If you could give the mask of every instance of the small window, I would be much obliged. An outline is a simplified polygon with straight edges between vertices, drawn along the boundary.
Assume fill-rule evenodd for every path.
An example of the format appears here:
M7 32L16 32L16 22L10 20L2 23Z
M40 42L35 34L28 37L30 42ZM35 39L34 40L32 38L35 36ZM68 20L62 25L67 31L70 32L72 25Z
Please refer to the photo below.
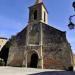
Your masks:
M44 14L44 23L46 19L45 11Z
M37 18L37 10L35 10L34 13L34 20L38 19Z

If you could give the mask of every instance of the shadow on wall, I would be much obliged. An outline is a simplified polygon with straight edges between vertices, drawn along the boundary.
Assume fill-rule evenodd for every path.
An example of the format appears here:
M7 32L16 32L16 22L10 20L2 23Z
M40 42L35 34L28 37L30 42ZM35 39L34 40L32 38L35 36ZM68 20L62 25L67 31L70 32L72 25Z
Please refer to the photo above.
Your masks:
M4 46L0 52L0 66L6 66L8 57L10 45L11 45L9 40L8 42L7 40L7 42Z
M73 66L69 66L71 67L68 67L67 71L73 71Z

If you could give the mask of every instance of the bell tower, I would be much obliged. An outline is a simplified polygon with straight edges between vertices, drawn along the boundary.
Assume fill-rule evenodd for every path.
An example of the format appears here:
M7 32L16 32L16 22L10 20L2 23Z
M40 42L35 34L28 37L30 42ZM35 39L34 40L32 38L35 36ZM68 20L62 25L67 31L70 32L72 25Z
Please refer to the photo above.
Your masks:
M29 23L32 24L40 22L42 22L46 24L48 24L48 12L45 6L46 5L44 5L42 0L36 0L35 4L34 5L29 7Z

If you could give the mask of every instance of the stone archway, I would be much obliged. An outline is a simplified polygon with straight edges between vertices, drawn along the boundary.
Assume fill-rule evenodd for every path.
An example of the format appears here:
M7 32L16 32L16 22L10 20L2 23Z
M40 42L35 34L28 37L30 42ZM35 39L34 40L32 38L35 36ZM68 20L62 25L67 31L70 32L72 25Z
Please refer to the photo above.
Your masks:
M33 53L31 56L30 65L31 68L37 68L38 62L38 57L37 53Z

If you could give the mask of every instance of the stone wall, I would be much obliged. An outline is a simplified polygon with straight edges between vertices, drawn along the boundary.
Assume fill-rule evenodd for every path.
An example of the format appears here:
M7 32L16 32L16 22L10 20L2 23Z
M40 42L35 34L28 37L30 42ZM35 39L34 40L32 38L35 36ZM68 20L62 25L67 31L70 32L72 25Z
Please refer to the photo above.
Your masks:
M41 37L40 30L40 24L39 23L37 24L29 25L28 30L28 39L27 37L28 41L27 40L28 44L37 45L41 44L40 43L40 35Z
M12 44L10 48L9 53L8 64L6 65L17 66L24 66L29 67L30 62L31 58L31 55L35 52L37 53L38 57L39 57L38 62L37 68L42 68L42 64L43 66L43 68L49 69L53 68L51 69L66 69L71 66L72 66L72 52L69 44L66 38L66 33L56 29L50 26L43 23L37 23L39 24L29 25L16 35L15 37L11 38L11 44ZM43 63L42 62L43 60Z
M43 34L42 33L43 37L43 53L44 57L43 55L44 59L43 57L44 61L44 68L60 68L63 69L61 68L66 69L72 65L72 61L71 63L72 59L71 56L72 58L72 52L69 44L66 38L66 32L63 32L54 28L44 24L42 26L43 32L42 30Z
M27 32L26 28L27 30L27 26L25 29L20 32L15 36L11 38L11 46L9 50L9 55L7 65L12 66L22 66L23 65L24 55L25 48L26 42L26 30Z

